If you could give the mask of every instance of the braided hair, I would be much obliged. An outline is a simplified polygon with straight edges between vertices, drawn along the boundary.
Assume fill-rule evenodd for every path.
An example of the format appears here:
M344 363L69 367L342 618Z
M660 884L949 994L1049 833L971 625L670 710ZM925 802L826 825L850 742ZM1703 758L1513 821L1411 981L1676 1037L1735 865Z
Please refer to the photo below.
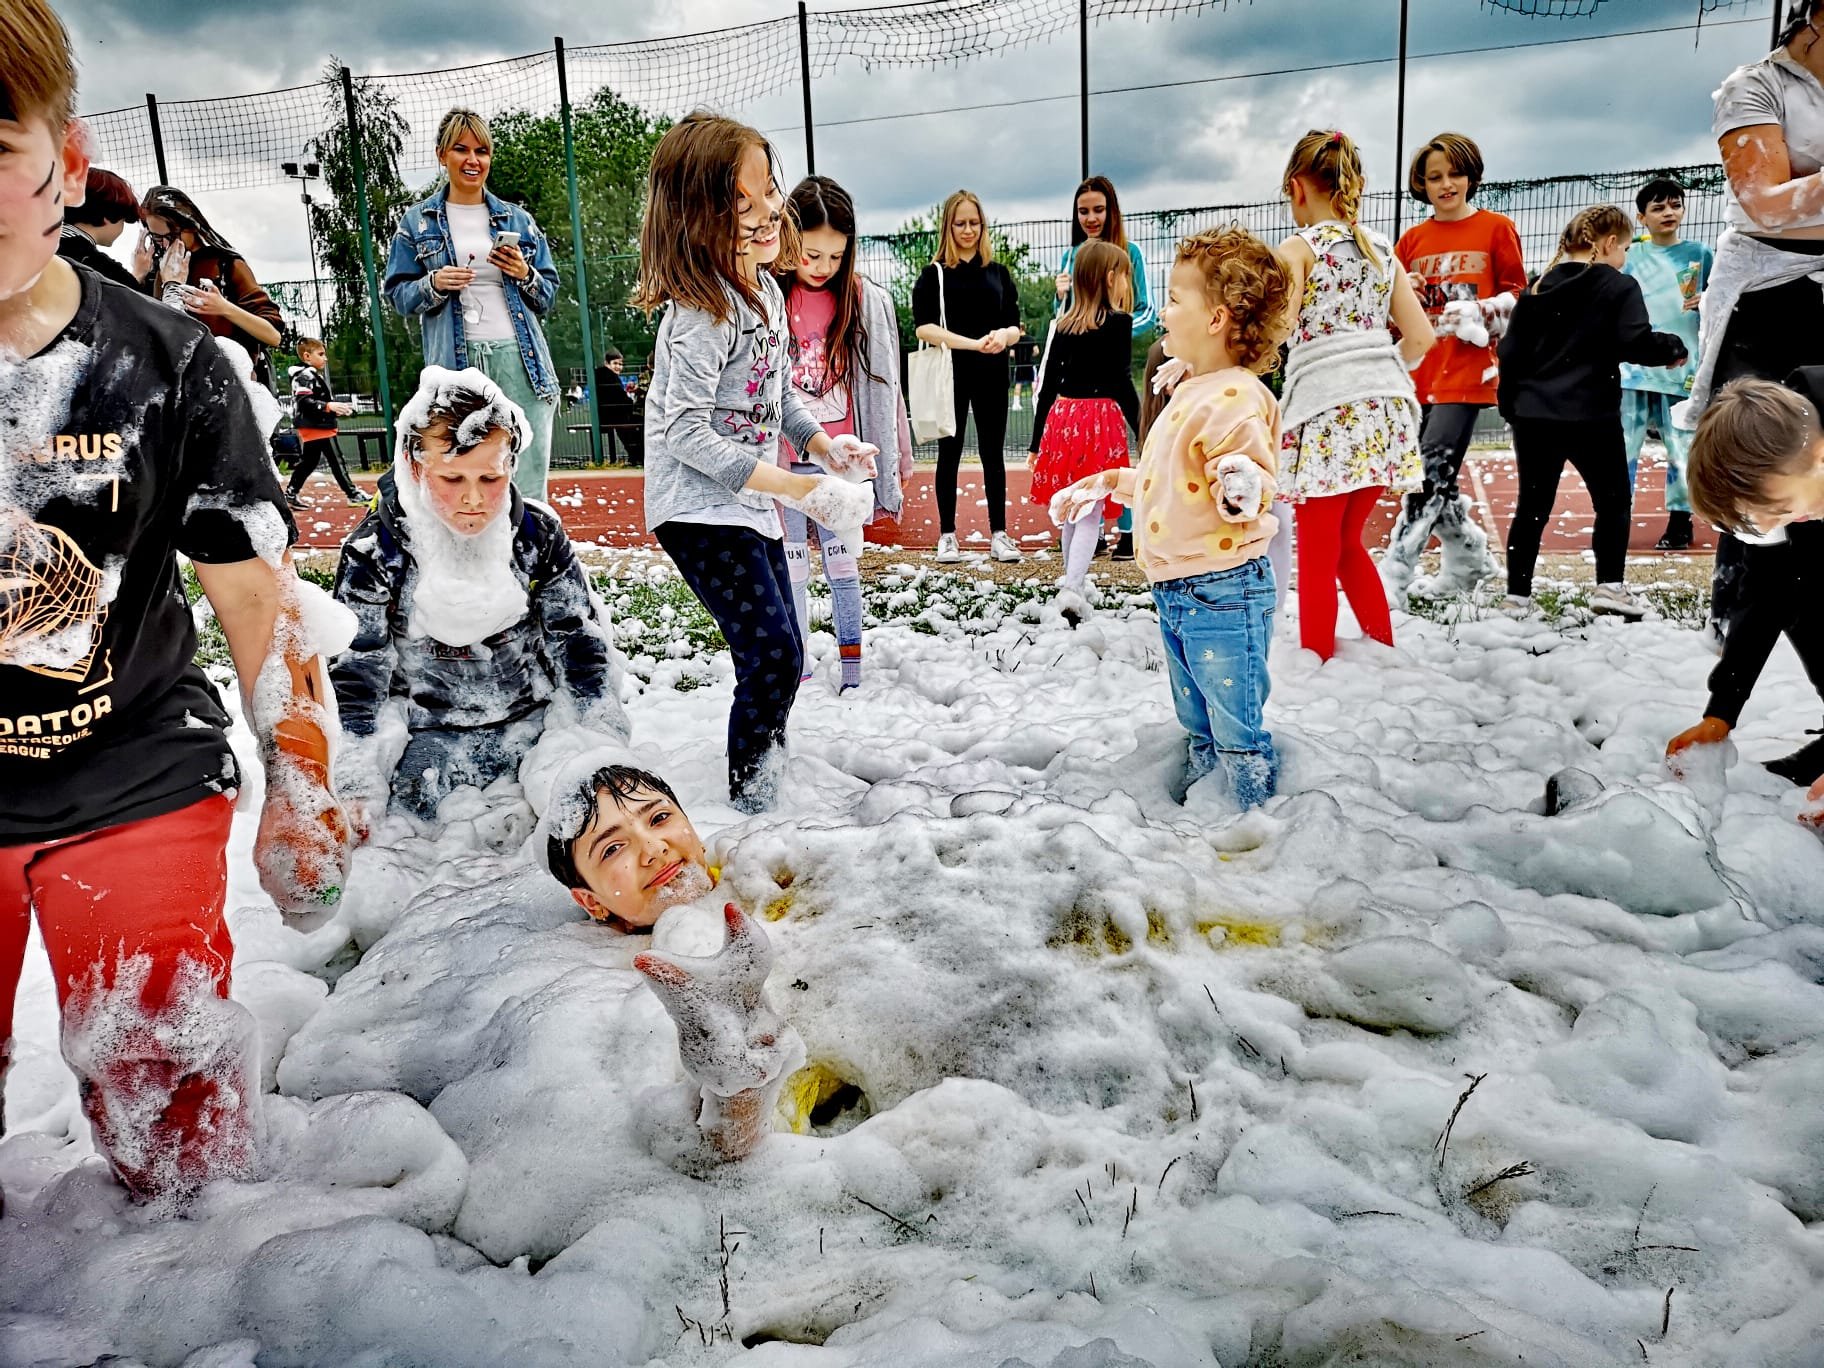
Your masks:
M1357 246L1363 257L1378 269L1384 266L1359 220L1365 185L1365 179L1358 150L1352 140L1340 130L1311 130L1301 137L1291 153L1282 182L1282 194L1289 195L1293 179L1302 176L1308 178L1328 194L1339 215L1350 228Z

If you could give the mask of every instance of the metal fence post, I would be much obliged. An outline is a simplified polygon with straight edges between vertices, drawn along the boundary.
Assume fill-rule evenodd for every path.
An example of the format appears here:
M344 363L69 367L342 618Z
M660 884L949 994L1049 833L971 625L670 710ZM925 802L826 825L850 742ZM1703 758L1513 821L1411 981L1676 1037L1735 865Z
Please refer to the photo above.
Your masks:
M808 14L805 0L798 0L798 18L803 110L807 175L815 175L815 165L810 56L808 33Z
M1406 107L1407 67L1409 16L1409 0L1400 0L1400 16L1395 158L1396 167L1392 185L1394 192L1394 217L1393 238L1396 244L1401 234L1405 196L1404 177L1404 134Z
M1090 174L1089 50L1088 11L1088 0L1079 0L1080 58L1080 179L1087 179Z
M350 68L344 65L341 72L361 234L362 255L369 297L371 324L374 336L378 391L390 448L394 423L384 331L384 317L380 296L369 204L366 187L366 166Z
M571 105L568 90L564 40L558 36L554 42L560 100L560 108L572 234L581 341L586 380L585 391L589 398L589 419L592 461L599 466L604 458L599 411L595 389L596 383L582 220L577 176Z
M146 105L158 176L160 184L170 184L156 97L153 93L146 93Z

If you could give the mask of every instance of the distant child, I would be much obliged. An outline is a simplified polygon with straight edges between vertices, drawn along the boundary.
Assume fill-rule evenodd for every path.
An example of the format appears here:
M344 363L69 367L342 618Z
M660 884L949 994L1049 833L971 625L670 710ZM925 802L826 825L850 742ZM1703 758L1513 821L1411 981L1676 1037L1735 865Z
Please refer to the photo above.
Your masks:
M1391 646L1393 638L1385 588L1363 543L1363 530L1384 492L1417 490L1423 480L1418 438L1420 415L1408 370L1429 352L1435 336L1409 280L1394 257L1390 242L1358 223L1365 181L1356 145L1341 131L1312 130L1295 145L1281 185L1300 231L1279 246L1299 305L1288 358L1282 402L1284 482L1296 505L1300 643L1326 660L1334 654L1339 584L1366 637ZM1396 345L1389 323L1401 331Z
M1824 412L1824 367L1803 367L1782 385L1755 377L1726 384L1705 409L1692 440L1686 474L1693 512L1728 531L1770 540L1782 531L1786 542L1759 547L1773 569L1789 580L1794 592L1756 602L1725 637L1722 657L1709 678L1710 697L1702 721L1673 739L1667 753L1675 755L1691 745L1722 740L1731 733L1780 635L1787 636L1814 688L1824 696L1824 434L1819 415ZM1765 768L1795 784L1811 785L1810 801L1824 803L1824 737L1767 764Z
M775 154L761 133L730 119L698 112L673 125L654 150L649 175L636 306L665 312L657 331L646 413L646 524L720 628L734 660L735 686L727 740L729 801L742 812L762 812L774 804L789 715L802 676L803 654L775 499L827 527L858 530L875 508L872 489L843 477L873 475L877 449L853 434L831 438L787 379L789 322L781 293L769 268L778 258L797 259L798 235L774 175ZM778 468L780 436L816 464L843 474L812 475Z
M1631 508L1621 416L1620 365L1624 360L1651 367L1676 366L1688 360L1684 342L1676 335L1652 331L1639 283L1623 273L1632 226L1624 213L1610 204L1578 212L1561 235L1558 253L1536 285L1519 299L1501 346L1500 411L1512 426L1520 487L1508 541L1508 597L1502 609L1519 614L1530 608L1534 566L1566 460L1575 467L1587 486L1596 512L1593 536L1597 585L1589 600L1592 611L1639 619L1647 606L1623 584Z
M1422 596L1465 591L1498 573L1483 530L1475 524L1468 502L1458 494L1458 477L1481 409L1496 402L1494 347L1514 302L1527 283L1520 240L1513 222L1499 213L1474 207L1472 200L1483 180L1484 164L1478 145L1462 134L1446 132L1421 147L1410 165L1407 188L1414 199L1431 207L1432 215L1403 233L1394 252L1404 266L1439 340L1412 375L1423 416L1419 441L1424 473L1423 489L1407 496L1379 569L1390 592L1402 602L1409 590ZM1413 583L1419 559L1435 531L1443 553L1439 577Z
M301 338L296 345L301 364L290 370L294 408L293 425L302 448L287 490L288 501L295 510L308 506L302 496L303 487L320 462L327 462L332 476L350 505L366 505L370 500L350 478L337 445L338 417L352 415L353 407L332 400L327 373L327 351L319 339Z
M1699 358L1700 298L1709 281L1713 258L1708 246L1678 237L1685 213L1684 190L1676 181L1661 177L1649 181L1635 196L1640 223L1648 234L1631 245L1623 271L1639 283L1653 328L1681 337L1688 357L1683 366L1651 368L1625 362L1622 367L1622 407L1630 491L1635 488L1638 459L1649 426L1658 432L1666 450L1666 502L1669 521L1655 549L1680 550L1689 548L1694 537L1684 474L1692 435L1672 422L1671 409L1690 394Z
M547 506L524 500L512 484L514 464L531 434L522 411L483 372L426 367L418 391L399 416L400 437L394 468L381 479L375 507L345 541L336 573L334 596L356 613L358 632L329 672L348 739L337 780L358 827L373 823L391 805L427 821L452 789L512 777L545 726L548 704L566 697L578 724L623 740L630 730L619 699L620 670L586 578L558 517ZM395 695L403 699L408 738L396 765L388 769L377 738L382 707Z
M1104 242L1118 247L1128 255L1133 298L1130 308L1133 338L1144 340L1150 338L1158 326L1158 316L1150 298L1145 262L1138 245L1128 238L1116 188L1108 177L1094 174L1080 183L1073 196L1071 224L1071 245L1063 254L1055 281L1058 298L1053 314L1059 318L1072 307L1072 284L1074 277L1074 254L1087 242ZM1118 523L1119 534L1111 555L1113 560L1133 560L1132 509L1122 507Z
M1137 557L1153 586L1175 709L1189 736L1188 780L1192 782L1220 766L1242 808L1258 807L1277 790L1278 758L1263 719L1269 684L1267 658L1274 608L1274 574L1265 555L1277 523L1269 509L1274 494L1280 408L1256 372L1274 362L1291 303L1290 274L1269 247L1237 225L1198 234L1180 244L1163 315L1165 353L1185 363L1185 372L1146 440L1139 467L1104 471L1060 491L1052 503L1054 520L1064 521L1113 495L1135 505Z
M797 263L780 277L790 332L791 385L829 437L851 436L894 456L879 460L872 480L874 511L896 517L902 505L901 477L909 472L912 455L909 438L901 447L903 400L899 379L898 319L889 293L856 271L854 247L856 224L853 203L847 192L831 178L812 176L793 189L788 205L801 235ZM849 545L842 531L819 524L817 539L825 576L830 584L840 665L839 693L861 684L862 622L859 545ZM810 678L808 581L810 577L809 518L800 510L780 505L785 551L804 660L802 679ZM783 468L805 475L821 470L782 439L778 459Z
M603 436L604 455L612 456L617 441L629 465L644 465L644 432L637 416L635 400L624 381L624 354L611 344L605 351L594 377L598 420Z
M1139 432L1139 399L1132 382L1133 275L1128 253L1108 241L1090 240L1074 249L1071 304L1059 319L1035 409L1031 445L1031 499L1047 505L1056 493L1084 478L1128 466L1128 431ZM1061 524L1065 589L1081 591L1100 539L1104 517L1118 512L1110 500L1106 513L1092 504L1078 518Z

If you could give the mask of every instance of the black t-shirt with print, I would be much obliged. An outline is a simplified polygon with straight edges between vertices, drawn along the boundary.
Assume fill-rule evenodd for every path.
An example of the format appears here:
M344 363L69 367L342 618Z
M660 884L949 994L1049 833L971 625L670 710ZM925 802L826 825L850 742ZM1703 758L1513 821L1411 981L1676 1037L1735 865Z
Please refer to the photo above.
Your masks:
M192 659L197 641L176 558L179 553L203 563L234 563L289 544L296 534L278 480L240 381L211 335L188 317L80 268L81 302L74 319L50 345L26 361L0 361L0 844L34 843L167 813L240 784L219 695Z

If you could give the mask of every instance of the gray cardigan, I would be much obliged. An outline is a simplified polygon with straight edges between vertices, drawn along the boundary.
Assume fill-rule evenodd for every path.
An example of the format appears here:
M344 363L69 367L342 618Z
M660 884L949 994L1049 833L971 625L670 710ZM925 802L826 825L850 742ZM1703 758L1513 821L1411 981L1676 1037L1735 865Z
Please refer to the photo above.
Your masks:
M823 429L787 381L786 324L782 295L769 273L759 283L767 316L761 319L731 291L732 320L720 324L704 311L674 302L668 305L657 333L645 417L646 463L644 481L645 521L649 531L671 520L745 527L775 539L782 533L772 498L743 489L758 462L775 463L780 432L800 451Z

